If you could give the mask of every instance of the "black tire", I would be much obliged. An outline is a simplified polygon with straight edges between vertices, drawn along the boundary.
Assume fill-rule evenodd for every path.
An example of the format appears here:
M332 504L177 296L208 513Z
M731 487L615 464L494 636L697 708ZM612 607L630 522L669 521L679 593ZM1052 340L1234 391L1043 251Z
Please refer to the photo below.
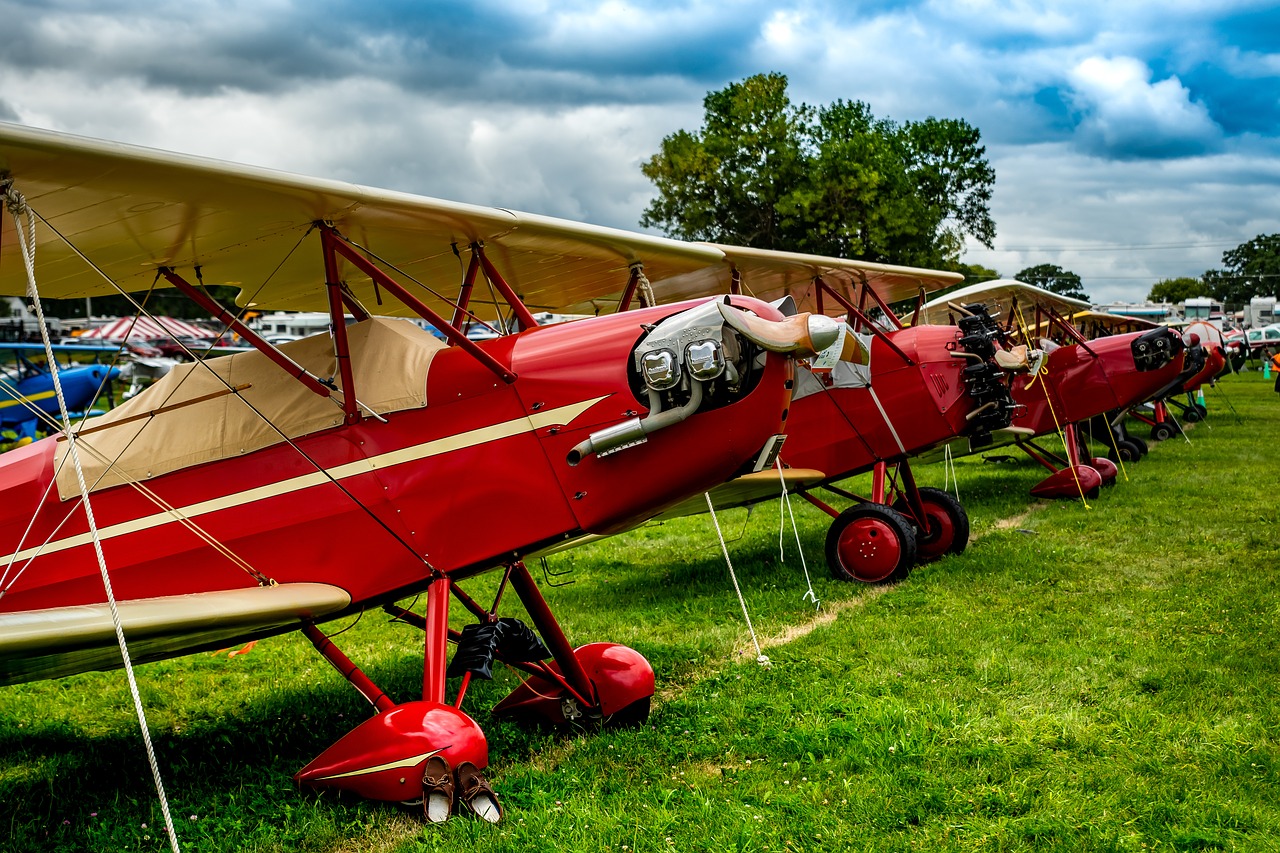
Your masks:
M957 554L963 553L968 543L970 532L970 523L965 509L949 492L932 487L923 487L918 490L925 509L927 529L922 531L915 523L905 499L900 497L892 507L912 524L916 534L916 560L921 564L938 559L948 553Z
M916 560L916 537L912 524L898 512L886 506L872 503L862 503L845 510L831 523L826 540L826 555L829 569L834 579L871 584L882 584L906 578Z
M1151 435L1153 441L1163 441L1174 436L1175 430L1170 424L1163 422L1155 424L1152 428Z
M1188 406L1183 412L1183 419L1189 423L1194 423L1202 420L1202 416L1199 410L1194 406Z
M652 697L644 697L633 702L611 715L603 718L603 727L611 729L615 729L635 727L641 725L647 721L650 713Z
M1121 439L1116 442L1114 447L1108 450L1108 458L1114 463L1127 462L1137 462L1141 457L1141 452L1137 445L1127 439Z
M1197 412L1199 420L1204 420L1207 416L1207 407L1203 404L1196 402L1193 407L1196 412Z
M1137 446L1142 456L1148 455L1149 447L1146 441L1137 436L1131 435L1126 435L1125 439Z

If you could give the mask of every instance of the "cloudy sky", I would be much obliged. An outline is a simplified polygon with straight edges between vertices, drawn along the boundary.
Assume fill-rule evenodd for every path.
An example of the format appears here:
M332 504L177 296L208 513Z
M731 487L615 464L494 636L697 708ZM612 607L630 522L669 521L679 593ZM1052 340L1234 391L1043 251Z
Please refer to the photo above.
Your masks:
M994 251L972 246L963 258L1010 275L1029 265L1053 262L1080 274L1094 299L1142 299L1154 281L1221 266L1221 253L1261 233L1280 233L1280 4L1241 0L895 1L883 0L611 0L490 0L474 3L402 0L0 0L0 120L454 199L635 229L653 190L638 168L668 133L701 125L703 95L752 74L773 71L789 75L793 99L815 105L842 99L867 101L877 116L895 119L962 118L979 129L997 177L992 209L998 233Z

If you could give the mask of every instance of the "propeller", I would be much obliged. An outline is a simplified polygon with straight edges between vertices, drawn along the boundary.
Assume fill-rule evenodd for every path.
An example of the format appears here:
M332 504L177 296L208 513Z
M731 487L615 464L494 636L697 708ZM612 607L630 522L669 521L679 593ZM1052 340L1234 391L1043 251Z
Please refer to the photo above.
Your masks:
M835 343L839 333L839 323L826 315L807 313L797 314L779 321L767 320L725 304L717 303L720 313L727 324L744 337L767 351L803 357L813 356Z

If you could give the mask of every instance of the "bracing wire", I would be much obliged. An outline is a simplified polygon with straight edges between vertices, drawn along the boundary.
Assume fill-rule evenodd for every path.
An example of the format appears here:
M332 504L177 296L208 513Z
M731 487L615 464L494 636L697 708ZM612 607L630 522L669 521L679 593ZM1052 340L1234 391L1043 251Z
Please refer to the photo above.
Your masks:
M68 453L75 469L84 509L107 599L123 664L144 742L171 848L175 853L179 852L179 844L132 664L98 531L69 415L39 295L35 272L35 252L36 246L35 217L27 206L22 195L10 186L5 191L7 205L15 221L15 228L28 279L28 292L39 324L64 429L67 433L69 445ZM25 212L27 221L27 234L23 233L21 217Z

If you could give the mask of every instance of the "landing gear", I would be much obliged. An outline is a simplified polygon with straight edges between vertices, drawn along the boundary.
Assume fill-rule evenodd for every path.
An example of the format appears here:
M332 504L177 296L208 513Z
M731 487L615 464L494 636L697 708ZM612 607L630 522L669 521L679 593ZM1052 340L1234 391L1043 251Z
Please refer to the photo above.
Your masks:
M1104 483L1114 482L1117 469L1108 459L1089 460L1079 453L1079 434L1074 424L1065 424L1062 428L1067 455L1065 459L1027 440L1020 441L1017 445L1033 459L1053 473L1030 490L1034 497L1057 499L1095 498Z
M487 741L478 724L459 709L472 676L487 678L493 660L500 660L530 676L494 709L495 713L557 724L620 724L644 722L655 687L653 670L643 656L628 647L605 642L571 648L523 562L509 565L491 609L485 609L458 588L448 576L439 575L428 588L425 616L389 604L385 609L397 619L422 630L425 635L423 699L398 704L388 697L313 624L302 629L320 652L374 707L377 715L358 726L302 769L294 778L315 788L346 790L370 799L392 802L423 802L428 763L437 756L461 775L464 767L477 790L489 790L480 772L488 765ZM499 618L495 611L508 584L517 593L538 634L516 619ZM448 610L452 595L481 622L461 632L449 629ZM449 641L460 643L454 662L461 679L454 702L446 702L446 662ZM494 795L494 810L480 816L501 815Z
M1176 434L1174 428L1166 422L1158 422L1152 427L1151 436L1152 440L1157 442L1166 440L1173 437Z
M878 584L899 580L906 577L916 559L916 536L911 524L898 512L881 504L863 503L841 512L830 527L826 542L826 557L832 576L839 580Z
M962 554L967 545L970 529L969 519L962 505L950 494L942 490L930 487L920 487L919 492L924 518L918 523L905 496L894 502L893 508L916 525L916 557L920 563L933 561L948 553Z
M1129 439L1118 439L1115 443L1115 447L1108 450L1107 457L1113 462L1134 462L1139 461L1142 455L1142 450L1135 442Z

